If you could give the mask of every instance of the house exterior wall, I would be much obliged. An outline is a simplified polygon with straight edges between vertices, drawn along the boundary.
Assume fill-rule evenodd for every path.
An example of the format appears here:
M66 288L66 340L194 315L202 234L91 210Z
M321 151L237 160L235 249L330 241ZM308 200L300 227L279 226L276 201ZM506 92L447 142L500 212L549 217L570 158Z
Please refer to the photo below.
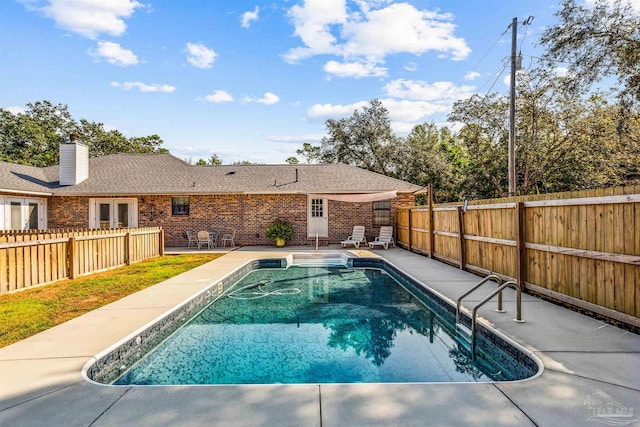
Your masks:
M169 247L187 246L186 231L215 230L222 232L237 230L235 243L243 245L269 245L273 243L265 238L265 232L268 225L278 218L291 223L294 228L294 240L288 244L297 245L307 244L307 196L302 194L278 194L259 195L251 194L215 195L190 195L189 216L172 216L171 195L149 195L127 196L138 198L138 227L156 226L165 229L165 244ZM335 243L346 238L352 231L354 225L365 225L367 239L372 239L379 234L379 227L373 227L373 203L349 203L328 200L329 233L328 242ZM87 228L89 224L89 197L51 197L49 201L48 218L49 228ZM398 207L412 206L416 198L410 193L391 200L391 225L395 225L395 215Z

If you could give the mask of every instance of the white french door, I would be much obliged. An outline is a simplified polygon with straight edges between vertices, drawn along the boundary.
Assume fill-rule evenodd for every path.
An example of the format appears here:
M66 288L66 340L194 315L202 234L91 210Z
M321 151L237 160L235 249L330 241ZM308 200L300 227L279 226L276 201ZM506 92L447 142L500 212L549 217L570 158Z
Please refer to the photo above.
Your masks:
M96 228L105 229L114 228L130 228L137 227L137 199L90 199L90 215L89 228Z
M45 220L44 203L43 199L29 198L4 197L4 203L0 204L0 210L3 212L0 215L0 227L9 230L18 230L41 229L46 228Z
M318 237L328 237L328 206L327 199L308 197L308 213L307 217L308 229L308 237L315 237L317 233Z

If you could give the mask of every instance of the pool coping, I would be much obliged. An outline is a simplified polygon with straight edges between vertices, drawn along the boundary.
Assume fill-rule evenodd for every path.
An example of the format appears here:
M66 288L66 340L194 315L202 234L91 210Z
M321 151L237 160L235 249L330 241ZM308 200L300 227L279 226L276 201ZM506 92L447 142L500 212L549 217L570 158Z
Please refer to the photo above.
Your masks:
M536 377L512 383L421 383L373 385L361 384L266 386L211 386L107 387L82 380L80 369L96 354L205 288L203 276L229 274L234 266L254 258L306 249L241 248L203 266L0 350L0 424L20 421L19 425L38 425L41 419L50 419L52 424L117 425L134 419L138 425L153 425L166 420L171 425L195 425L210 421L218 425L423 425L426 416L442 425L582 425L595 414L589 398L603 394L622 407L630 409L640 398L637 363L640 359L640 336L530 296L523 299L524 325L518 325L487 309L481 312L482 320L541 359L546 369ZM479 277L401 249L385 251L353 250L344 251L355 255L380 256L449 299L453 298ZM438 278L450 276L449 285ZM504 304L511 310L508 293ZM342 252L330 247L327 251Z

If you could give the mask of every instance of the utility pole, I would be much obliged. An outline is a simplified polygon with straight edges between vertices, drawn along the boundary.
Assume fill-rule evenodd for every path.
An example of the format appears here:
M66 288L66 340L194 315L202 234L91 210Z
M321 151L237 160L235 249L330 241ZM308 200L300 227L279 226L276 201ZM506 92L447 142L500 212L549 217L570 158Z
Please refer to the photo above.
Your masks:
M518 57L516 52L517 48L517 30L518 22L517 18L513 18L511 25L512 31L511 62L510 89L509 122L508 166L509 196L512 197L516 195L516 191L515 144L516 137L515 120L516 104L515 106L516 96L516 73L521 67L520 61L522 56ZM526 20L521 23L524 25L530 25L534 18L533 16L529 16Z
M508 167L509 197L516 196L515 147L515 108L516 86L516 70L517 66L516 61L517 37L517 30L518 22L517 18L513 18L511 26L512 30L511 63L510 88L509 125L508 163Z

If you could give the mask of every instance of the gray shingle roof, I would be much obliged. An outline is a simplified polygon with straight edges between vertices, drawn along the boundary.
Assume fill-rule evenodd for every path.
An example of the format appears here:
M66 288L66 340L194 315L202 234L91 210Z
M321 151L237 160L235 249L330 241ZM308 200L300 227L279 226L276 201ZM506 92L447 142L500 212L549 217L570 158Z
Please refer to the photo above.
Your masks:
M16 192L35 193L44 193L48 194L52 193L51 185L57 184L58 177L55 178L55 183L50 182L47 173L47 169L4 162L0 162L0 191L7 190Z
M293 165L239 165L199 166L191 165L169 154L117 154L89 159L89 178L77 185L60 187L58 167L38 168L0 162L0 190L15 190L40 191L60 195L190 194L225 193L347 193L387 191L414 192L422 187L345 164ZM296 169L299 177L296 183Z

